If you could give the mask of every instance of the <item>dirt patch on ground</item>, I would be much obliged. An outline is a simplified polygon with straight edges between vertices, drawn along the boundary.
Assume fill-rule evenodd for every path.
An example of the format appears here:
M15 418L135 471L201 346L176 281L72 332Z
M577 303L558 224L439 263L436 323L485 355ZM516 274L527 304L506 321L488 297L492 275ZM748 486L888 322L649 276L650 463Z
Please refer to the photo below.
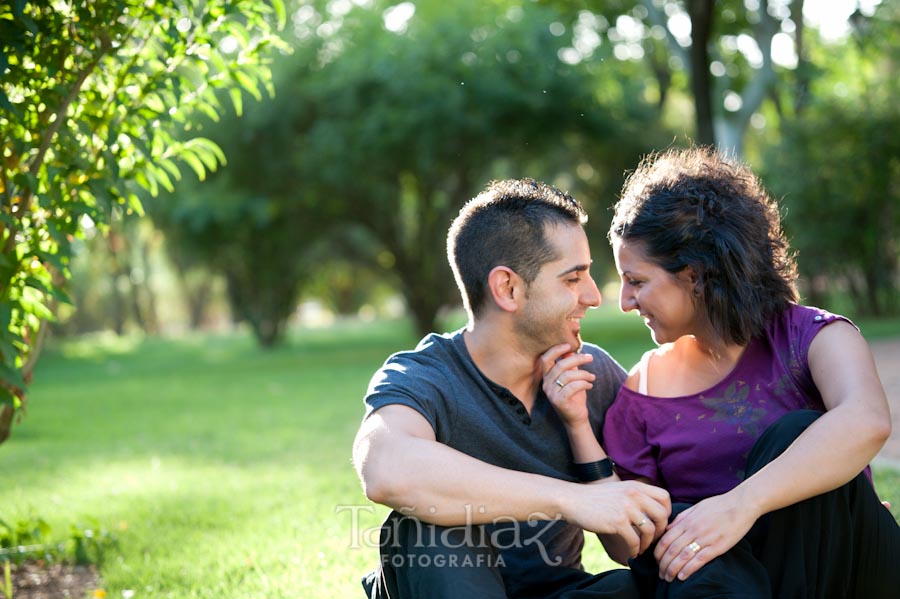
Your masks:
M12 573L12 580L13 598L18 599L82 599L93 596L92 592L100 588L99 578L94 566L55 564L25 563L18 566L13 566Z

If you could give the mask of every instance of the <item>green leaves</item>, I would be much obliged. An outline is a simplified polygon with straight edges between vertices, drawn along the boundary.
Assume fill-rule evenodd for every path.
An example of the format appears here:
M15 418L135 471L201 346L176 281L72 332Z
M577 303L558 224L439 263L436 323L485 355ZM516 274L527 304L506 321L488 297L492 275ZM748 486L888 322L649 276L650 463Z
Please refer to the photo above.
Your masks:
M258 99L269 85L271 50L285 48L275 30L287 21L282 0L177 0L170 2L119 0L100 3L65 1L52 3L18 0L0 10L0 229L0 318L8 323L0 333L0 350L3 354L0 388L21 399L34 361L29 359L39 344L41 325L52 318L57 301L66 301L64 290L71 240L80 235L82 217L88 215L99 228L115 214L144 214L137 190L156 195L162 190L175 191L184 163L202 178L226 161L222 151L209 140L186 140L198 113L217 117L225 108L216 90L234 87Z
M273 64L280 93L269 101L258 78L243 70L234 74L229 96L241 120L226 117L209 129L232 163L199 190L193 191L157 222L166 230L168 249L193 258L211 254L208 264L224 274L230 285L257 289L257 297L239 298L250 321L260 313L277 314L269 297L290 297L282 285L293 277L310 277L296 268L305 261L322 270L334 270L335 257L348 252L344 228L326 258L310 259L328 228L355 225L366 231L368 262L375 255L390 256L392 270L374 265L382 280L394 275L422 329L429 327L441 306L458 298L445 258L446 227L462 203L490 178L528 173L549 179L560 173L571 176L580 162L593 161L586 170L609 187L584 196L611 199L622 175L655 140L655 108L640 100L640 83L632 83L618 60L593 76L585 64L567 65L557 58L566 41L549 33L548 24L560 18L555 12L530 3L517 13L507 6L475 0L417 2L415 15L403 34L386 29L383 13L393 2L381 1L356 7L339 16L305 3L293 19L296 46L291 57ZM181 158L203 179L209 165L187 152ZM628 100L627 110L599 98L600 90ZM586 156L602 144L612 149L609 156ZM243 106L246 98L262 98L262 103ZM234 35L238 48L249 41Z

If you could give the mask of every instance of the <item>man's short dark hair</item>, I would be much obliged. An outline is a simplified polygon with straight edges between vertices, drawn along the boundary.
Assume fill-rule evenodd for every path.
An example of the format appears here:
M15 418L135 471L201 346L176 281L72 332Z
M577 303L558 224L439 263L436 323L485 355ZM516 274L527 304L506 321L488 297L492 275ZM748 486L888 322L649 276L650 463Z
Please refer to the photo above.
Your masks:
M470 318L478 316L487 302L488 291L487 284L489 274L495 267L503 265L514 271L528 284L534 280L543 265L558 258L556 250L545 236L546 229L550 224L584 225L588 216L578 201L560 190L532 179L492 181L483 191L464 206L450 227L447 243L448 258Z

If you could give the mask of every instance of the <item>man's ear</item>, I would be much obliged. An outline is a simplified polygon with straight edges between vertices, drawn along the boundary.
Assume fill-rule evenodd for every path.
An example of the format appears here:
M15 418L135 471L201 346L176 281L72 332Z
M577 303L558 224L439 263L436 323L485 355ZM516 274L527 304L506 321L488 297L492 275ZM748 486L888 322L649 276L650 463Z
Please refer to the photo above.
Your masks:
M497 266L488 274L488 285L494 302L500 309L509 312L515 311L519 306L519 300L521 292L518 288L522 286L524 282L513 270L505 266Z

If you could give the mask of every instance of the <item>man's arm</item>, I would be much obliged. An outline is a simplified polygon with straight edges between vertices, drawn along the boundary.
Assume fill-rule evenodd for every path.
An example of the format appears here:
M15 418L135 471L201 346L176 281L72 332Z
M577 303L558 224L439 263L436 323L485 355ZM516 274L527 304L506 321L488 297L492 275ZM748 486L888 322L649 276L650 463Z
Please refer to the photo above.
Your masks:
M436 441L433 429L424 417L410 407L389 404L366 418L354 443L354 462L367 498L431 523L447 526L489 523L498 518L519 520L562 518L589 531L621 535L631 549L631 555L637 555L642 540L633 525L648 516L659 529L664 529L670 509L667 491L638 482L619 482L602 485L582 485L539 475L503 469L478 460Z

